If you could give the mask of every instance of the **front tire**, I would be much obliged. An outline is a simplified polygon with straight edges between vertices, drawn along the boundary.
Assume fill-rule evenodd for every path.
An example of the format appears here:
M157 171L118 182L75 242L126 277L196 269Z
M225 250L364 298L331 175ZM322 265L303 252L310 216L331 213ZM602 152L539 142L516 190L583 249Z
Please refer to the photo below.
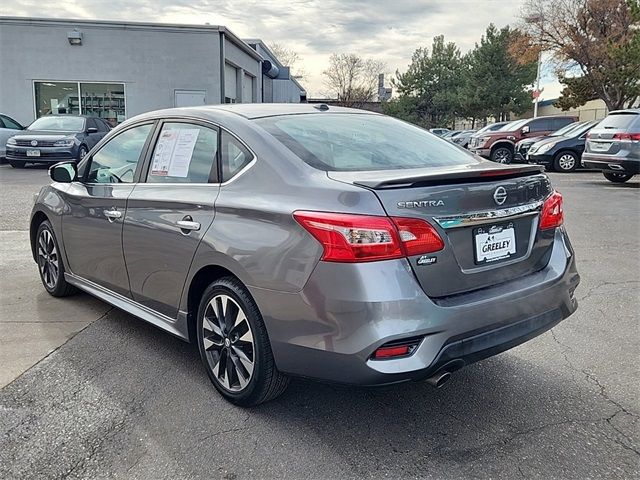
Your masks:
M86 155L88 153L88 149L85 145L81 145L78 152L78 160L82 160Z
M26 162L24 161L11 161L9 162L11 166L12 167L22 169L20 168L25 168Z
M205 290L200 303L197 320L197 340L201 359L211 381L224 398L237 405L247 407L257 405L275 398L285 391L289 380L277 370L271 349L266 329L259 310L246 288L235 277L224 277L214 282Z
M49 221L43 221L38 228L36 239L36 255L41 281L46 291L51 295L55 297L64 297L76 293L77 289L72 285L67 282L64 276L65 271L58 244L52 227Z
M492 151L490 157L491 160L497 163L508 164L512 163L514 154L512 149L508 147L504 146L499 146Z
M631 179L634 175L633 174L629 174L610 172L603 172L604 177L611 182L618 183L624 183Z
M578 163L578 156L574 153L570 151L562 151L557 154L554 158L553 167L556 172L562 172L566 173L574 171L577 167Z

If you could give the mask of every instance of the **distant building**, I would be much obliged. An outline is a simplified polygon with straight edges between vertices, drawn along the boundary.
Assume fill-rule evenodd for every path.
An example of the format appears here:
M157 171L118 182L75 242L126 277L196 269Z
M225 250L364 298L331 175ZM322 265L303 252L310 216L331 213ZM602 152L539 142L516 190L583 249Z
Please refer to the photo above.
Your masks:
M598 99L590 101L579 107L565 111L559 108L554 105L558 98L545 100L538 102L538 116L563 115L574 115L578 116L580 121L602 120L607 114L608 110L603 100ZM514 116L513 119L533 117L533 107L532 109L519 116Z
M290 67L284 66L263 41L259 39L245 39L244 41L261 55L263 59L262 70L262 102L271 103L295 103L306 102L307 98L307 92L300 84L296 78L291 75Z

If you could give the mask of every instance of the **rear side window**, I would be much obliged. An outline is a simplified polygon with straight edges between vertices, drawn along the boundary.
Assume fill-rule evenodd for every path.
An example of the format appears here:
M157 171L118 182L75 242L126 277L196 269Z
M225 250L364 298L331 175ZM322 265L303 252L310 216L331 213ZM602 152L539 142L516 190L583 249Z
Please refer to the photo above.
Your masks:
M253 160L253 156L237 139L227 132L222 132L222 154L221 158L222 176L222 181L224 182L229 180Z
M608 116L598 124L597 128L612 129L626 129L630 127L640 116L639 114L628 112L630 113L621 113L611 114Z
M560 117L561 118L556 118L552 119L552 129L555 130L562 128L575 122L574 118L570 118Z
M164 123L153 152L147 177L147 183L207 183L215 177L215 170L218 148L218 133L217 129L189 123L173 122Z
M541 119L532 120L529 124L530 132L537 132L553 130L552 123L550 119L545 119L543 118Z
M472 155L442 139L420 128L390 117L368 114L338 114L323 113L267 117L255 121L304 161L315 168L327 171L366 171L402 169L474 164L478 162Z

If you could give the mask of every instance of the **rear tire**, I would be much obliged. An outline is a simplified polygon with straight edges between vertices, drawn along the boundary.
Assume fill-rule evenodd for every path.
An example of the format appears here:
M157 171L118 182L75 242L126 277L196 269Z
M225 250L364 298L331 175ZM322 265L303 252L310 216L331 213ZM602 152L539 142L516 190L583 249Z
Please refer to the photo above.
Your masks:
M25 168L26 161L11 161L9 162L12 168Z
M603 172L604 177L611 182L618 183L624 183L631 179L634 175L633 174L629 174L609 172Z
M204 292L199 306L197 320L197 341L202 362L211 381L223 397L232 403L245 407L254 406L273 399L283 393L290 380L277 370L266 329L260 311L246 288L235 277L225 277L213 282Z
M38 228L36 238L36 257L41 280L46 291L51 295L55 297L63 297L71 295L77 292L76 288L67 282L64 276L65 270L60 251L53 229L49 221L43 221Z
M574 152L568 151L560 151L554 158L553 165L554 171L558 172L562 172L566 173L574 171L578 165L578 156Z
M496 163L509 164L513 162L514 153L512 149L506 146L500 146L492 150L490 155L490 159Z

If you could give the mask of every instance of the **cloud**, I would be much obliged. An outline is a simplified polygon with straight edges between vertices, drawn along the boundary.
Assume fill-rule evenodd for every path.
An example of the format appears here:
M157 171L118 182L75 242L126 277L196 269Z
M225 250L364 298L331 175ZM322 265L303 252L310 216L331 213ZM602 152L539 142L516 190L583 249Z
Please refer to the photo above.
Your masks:
M331 53L353 53L384 61L390 74L397 69L405 70L415 49L422 46L430 46L434 36L444 34L447 41L454 41L463 52L472 49L490 22L502 26L515 23L523 0L447 0L263 0L259 1L215 0L86 0L82 2L67 0L44 2L37 0L5 0L0 6L0 15L159 22L224 25L243 38L261 38L266 42L276 42L297 51L303 59L302 66L307 73L304 85L311 96L321 96L325 90L322 72L326 67Z

